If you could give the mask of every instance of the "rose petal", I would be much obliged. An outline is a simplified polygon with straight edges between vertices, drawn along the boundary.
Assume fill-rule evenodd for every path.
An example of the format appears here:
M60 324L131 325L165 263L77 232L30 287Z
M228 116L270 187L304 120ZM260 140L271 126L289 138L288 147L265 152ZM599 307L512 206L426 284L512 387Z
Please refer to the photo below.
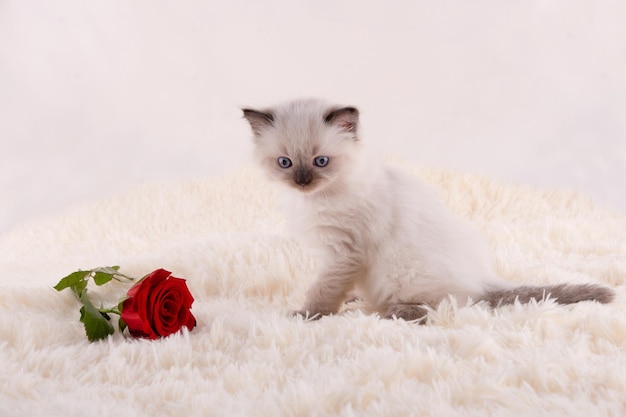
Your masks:
M158 269L147 275L130 288L127 293L128 298L122 303L122 318L127 325L131 335L135 337L145 337L154 339L159 336L154 330L150 318L152 315L152 304L150 304L150 295L154 290L154 288L165 282L171 273L163 269Z
M173 277L169 271L159 269L149 274L132 287L127 293L129 298L123 302L122 318L127 324L131 335L141 337L156 338L160 336L165 337L180 330L184 326L191 330L196 324L195 318L189 310L194 300L188 288L184 279Z

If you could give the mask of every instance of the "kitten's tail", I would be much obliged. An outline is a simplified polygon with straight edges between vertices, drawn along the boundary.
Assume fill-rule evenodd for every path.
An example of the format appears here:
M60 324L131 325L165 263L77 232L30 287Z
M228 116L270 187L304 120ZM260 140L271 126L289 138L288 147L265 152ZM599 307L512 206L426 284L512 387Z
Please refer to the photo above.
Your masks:
M492 290L487 292L481 299L488 302L491 307L496 307L500 305L511 304L517 300L521 303L527 303L532 299L539 301L544 300L549 297L553 299L560 304L570 304L582 301L596 301L604 304L609 303L614 299L615 295L614 291L609 288L592 284L574 285L563 284L557 285L538 287L521 286L516 288Z

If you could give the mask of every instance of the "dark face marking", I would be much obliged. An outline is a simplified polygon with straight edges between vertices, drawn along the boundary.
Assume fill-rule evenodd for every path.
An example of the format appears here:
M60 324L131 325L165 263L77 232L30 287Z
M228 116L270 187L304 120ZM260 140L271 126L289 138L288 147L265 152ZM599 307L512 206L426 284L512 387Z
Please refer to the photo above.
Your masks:
M294 179L295 183L301 186L306 186L310 184L313 178L313 174L312 174L311 170L307 169L304 167L299 167L295 170L294 175Z

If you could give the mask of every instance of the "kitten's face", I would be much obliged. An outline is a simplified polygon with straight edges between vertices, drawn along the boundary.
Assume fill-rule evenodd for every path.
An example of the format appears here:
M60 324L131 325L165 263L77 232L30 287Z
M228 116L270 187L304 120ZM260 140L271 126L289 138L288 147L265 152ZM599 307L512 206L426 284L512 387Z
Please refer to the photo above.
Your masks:
M254 133L254 139L256 146L255 155L259 163L272 179L276 180L299 192L312 193L327 189L340 179L348 176L352 158L358 146L356 134L358 119L358 111L351 107L337 108L315 100L292 102L272 110L262 111L244 109L244 116L249 122Z

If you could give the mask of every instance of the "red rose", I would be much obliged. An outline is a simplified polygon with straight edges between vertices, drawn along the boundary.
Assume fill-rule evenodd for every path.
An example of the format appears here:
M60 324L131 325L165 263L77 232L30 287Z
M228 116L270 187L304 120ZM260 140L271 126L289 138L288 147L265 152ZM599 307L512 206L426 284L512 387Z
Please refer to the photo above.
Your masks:
M127 324L131 336L153 339L170 335L179 331L182 327L186 327L190 330L194 328L196 324L195 318L190 311L191 306L194 300L186 284L185 280L171 276L171 272L162 269L158 269L144 277L129 289L127 293L128 298L122 303L121 319Z

